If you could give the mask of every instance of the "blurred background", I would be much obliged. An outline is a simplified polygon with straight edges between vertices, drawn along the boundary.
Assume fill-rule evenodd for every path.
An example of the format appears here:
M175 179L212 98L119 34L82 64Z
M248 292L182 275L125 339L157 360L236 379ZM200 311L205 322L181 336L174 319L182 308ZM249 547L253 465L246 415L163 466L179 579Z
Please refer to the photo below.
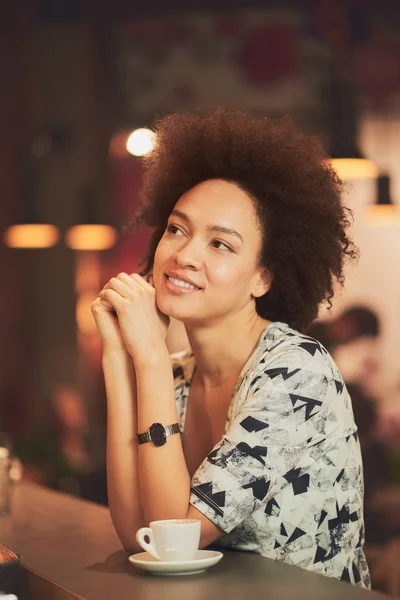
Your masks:
M100 364L101 350L89 306L107 279L121 271L137 271L149 232L144 230L129 235L122 231L140 204L141 160L154 141L150 129L155 117L174 111L230 106L273 117L290 114L301 129L319 137L345 183L345 200L355 213L354 238L362 253L359 263L348 272L344 291L339 291L331 312L324 309L309 331L330 349L351 391L363 449L366 486L367 543L373 548L389 548L392 558L400 524L400 0L309 0L265 2L246 0L149 0L141 4L125 0L19 0L0 4L0 226L0 430L11 435L15 455L22 461L24 478L106 505L107 501L105 477L105 394Z

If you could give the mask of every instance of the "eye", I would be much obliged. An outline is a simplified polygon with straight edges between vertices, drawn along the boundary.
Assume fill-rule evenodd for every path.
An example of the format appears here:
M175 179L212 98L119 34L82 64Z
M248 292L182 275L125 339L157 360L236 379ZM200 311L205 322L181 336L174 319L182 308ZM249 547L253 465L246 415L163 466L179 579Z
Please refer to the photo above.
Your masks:
M167 226L167 231L173 235L183 234L183 232L176 226L172 224L171 224Z
M219 240L213 240L212 244L214 248L219 249L226 250L230 252L233 252L232 248L223 242Z

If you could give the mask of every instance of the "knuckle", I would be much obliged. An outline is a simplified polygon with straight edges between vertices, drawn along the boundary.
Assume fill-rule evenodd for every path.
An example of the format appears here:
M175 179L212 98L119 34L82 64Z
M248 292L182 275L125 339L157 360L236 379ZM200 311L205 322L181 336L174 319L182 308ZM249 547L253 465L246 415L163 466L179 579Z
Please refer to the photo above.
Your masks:
M91 308L92 312L94 312L99 308L100 298L96 298L91 304Z

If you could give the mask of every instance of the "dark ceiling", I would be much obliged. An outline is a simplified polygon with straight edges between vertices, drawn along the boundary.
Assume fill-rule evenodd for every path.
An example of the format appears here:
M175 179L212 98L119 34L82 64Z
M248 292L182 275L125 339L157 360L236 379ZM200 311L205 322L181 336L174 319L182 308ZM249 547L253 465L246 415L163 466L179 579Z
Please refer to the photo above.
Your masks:
M99 21L113 22L139 15L152 15L157 16L170 13L211 10L215 12L230 12L245 8L274 8L278 9L289 8L299 9L309 11L321 6L340 4L353 8L361 9L372 16L378 15L392 25L396 23L400 26L400 0L270 0L148 0L144 1L132 0L16 0L5 4L1 9L1 20L6 19L8 14L16 10L26 10L34 13L37 20L41 22L71 22L89 19Z

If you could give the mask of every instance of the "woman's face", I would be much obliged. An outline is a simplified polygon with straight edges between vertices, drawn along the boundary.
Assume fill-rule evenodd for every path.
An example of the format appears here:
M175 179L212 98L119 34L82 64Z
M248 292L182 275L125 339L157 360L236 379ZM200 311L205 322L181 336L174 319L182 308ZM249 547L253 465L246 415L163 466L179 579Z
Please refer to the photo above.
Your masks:
M270 282L269 273L258 266L258 259L261 247L261 236L252 199L234 183L216 179L202 182L191 189L180 198L170 216L167 228L156 250L154 262L153 277L156 290L158 307L162 312L187 324L191 322L208 323L249 309L255 311L255 298L264 294L269 288Z

